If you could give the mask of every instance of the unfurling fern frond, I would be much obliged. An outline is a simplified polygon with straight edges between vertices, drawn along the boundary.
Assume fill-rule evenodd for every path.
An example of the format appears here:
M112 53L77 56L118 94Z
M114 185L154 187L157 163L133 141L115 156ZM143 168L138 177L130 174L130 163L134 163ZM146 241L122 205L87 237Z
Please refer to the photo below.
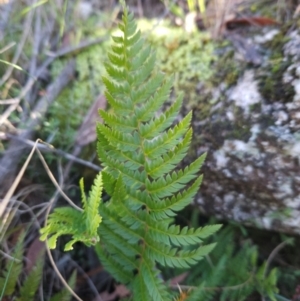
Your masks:
M73 244L78 241L84 242L87 246L95 245L100 239L97 231L102 219L98 212L101 199L102 191L102 175L100 172L95 181L88 198L88 200L85 195L83 179L80 180L80 185L82 197L83 211L80 211L70 207L66 207L56 208L49 218L46 226L40 230L41 237L40 238L43 242L49 236L48 242L49 248L54 249L56 246L57 238L62 235L72 235L72 240L65 245L65 251L73 249Z
M202 240L218 230L220 225L210 226L198 229L182 228L171 223L178 212L191 203L200 186L202 178L198 173L205 158L205 154L184 169L174 170L187 153L192 135L190 127L192 114L190 113L173 127L171 127L179 114L183 98L181 94L170 107L162 112L164 103L168 100L172 87L173 77L165 78L163 74L157 71L155 64L155 53L141 36L133 17L124 5L124 13L119 28L122 34L113 38L114 44L108 54L108 61L105 65L108 75L102 79L106 87L105 95L112 109L109 113L100 110L104 123L97 126L98 142L98 155L104 167L103 176L104 189L111 197L110 201L100 204L100 213L103 219L102 224L98 231L102 242L101 246L96 247L102 262L117 280L129 285L133 292L133 298L137 301L171 301L171 296L160 276L157 263L163 266L187 268L200 260L212 250L215 244L201 245Z

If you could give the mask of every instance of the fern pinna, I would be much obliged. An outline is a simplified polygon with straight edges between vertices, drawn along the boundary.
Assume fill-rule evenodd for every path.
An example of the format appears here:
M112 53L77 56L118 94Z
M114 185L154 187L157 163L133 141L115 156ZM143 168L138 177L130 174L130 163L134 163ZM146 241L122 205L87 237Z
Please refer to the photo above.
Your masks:
M219 229L220 225L209 226L197 229L182 227L173 224L176 213L191 203L201 184L202 176L197 175L206 155L203 155L184 169L173 171L186 154L192 137L190 126L192 114L190 113L175 126L170 128L178 115L183 99L181 94L171 106L162 113L157 113L169 97L172 86L173 78L167 78L155 68L155 53L141 36L133 17L124 5L123 17L119 25L122 35L113 37L114 44L108 54L108 61L105 65L108 76L103 78L106 89L105 95L111 107L111 112L99 111L104 123L97 126L98 142L98 155L104 167L102 175L104 189L111 197L108 202L99 204L102 221L98 231L102 244L97 249L103 264L117 280L128 285L133 292L133 301L166 301L172 299L156 265L181 268L187 268L200 260L213 249L214 244L199 246L202 240Z

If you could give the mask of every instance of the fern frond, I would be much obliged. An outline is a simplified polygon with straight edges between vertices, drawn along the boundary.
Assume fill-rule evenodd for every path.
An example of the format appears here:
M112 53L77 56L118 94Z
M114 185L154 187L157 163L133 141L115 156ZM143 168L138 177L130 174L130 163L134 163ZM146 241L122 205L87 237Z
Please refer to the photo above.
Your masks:
M151 216L152 215L158 220L176 215L175 211L179 211L186 207L189 203L190 204L197 192L202 181L202 174L189 188L181 193L179 193L171 198L172 199L167 198L160 201L156 203L149 201L149 198L145 198L145 203L146 201L149 208Z
M24 240L25 236L25 232L22 232L19 237L16 245L14 251L13 249L12 255L13 261L8 262L5 267L1 274L2 274L0 280L0 296L9 296L13 294L14 293L17 282L22 270L22 261L24 248L23 247Z
M174 149L168 153L164 154L163 156L159 156L155 159L150 161L147 161L146 164L145 168L147 172L151 177L155 179L160 177L173 170L174 170L177 165L185 156L188 150L190 143L192 135L192 130L190 129L187 133L184 138Z
M172 174L168 174L165 178L161 177L157 180L151 182L146 180L146 188L150 194L151 194L155 197L159 198L163 198L172 195L180 190L185 187L185 185L196 177L200 167L202 166L205 156L204 154L200 157L189 166L184 169L177 172L173 172Z
M201 243L204 239L211 235L220 229L222 227L219 225L212 225L201 228L193 229L194 228L185 227L181 229L178 225L171 225L169 228L165 225L160 223L156 223L154 227L149 229L149 234L151 238L161 242L161 243L165 243L170 245L172 244L176 246L187 246Z
M110 113L99 112L105 122L97 126L98 144L97 149L99 157L105 169L103 173L104 187L111 198L106 204L100 204L100 212L103 218L102 225L98 231L103 243L103 249L97 247L99 256L108 270L120 281L126 283L130 282L133 293L133 300L154 301L170 301L171 297L159 276L156 263L166 266L177 267L188 267L200 260L213 249L214 244L201 246L202 240L219 229L219 225L197 229L181 228L173 224L171 218L192 201L200 186L202 179L198 174L205 158L204 154L184 169L175 170L187 153L191 141L192 133L190 126L192 116L191 112L174 126L182 104L183 96L179 95L171 106L160 113L172 90L173 77L165 79L163 74L157 71L155 64L155 53L142 38L133 18L124 5L124 13L119 27L123 35L113 37L114 44L109 53L106 65L107 75L102 78L107 90L105 94L112 109ZM193 249L183 251L184 247L192 245ZM188 188L185 186L194 181Z
M122 283L127 284L131 282L133 278L133 274L130 272L123 269L121 265L115 260L113 256L109 255L108 253L104 251L103 247L97 247L96 250L98 255L101 259L101 262L107 270L111 272L116 280L121 282Z
M183 94L181 94L165 113L162 114L158 117L153 119L147 123L141 125L140 130L142 136L146 139L152 139L158 135L160 133L171 126L179 112L182 102L183 98Z
M40 284L42 277L43 265L44 261L43 257L45 252L41 252L41 254L39 254L38 258L34 267L25 280L20 290L20 297L16 299L18 300L16 301L31 301L33 300L36 293Z
M164 132L158 137L151 140L145 140L144 145L144 151L146 156L150 159L154 159L166 153L171 150L178 145L182 137L188 130L190 123L192 114L190 112L181 122L172 129L170 129L166 132Z
M82 212L70 207L66 207L56 208L53 213L51 213L46 226L40 229L40 240L45 241L49 235L48 244L50 249L55 249L58 237L69 234L72 235L72 239L65 246L64 251L73 250L73 244L79 241L83 242L88 246L95 245L100 239L97 231L102 219L98 212L100 204L103 185L102 180L102 175L100 172L95 180L88 198L85 197L83 179L80 180L80 186L82 198L83 212Z
M114 43L108 55L108 60L104 63L107 75L102 78L106 89L105 96L112 110L108 113L100 111L104 123L97 126L98 143L97 152L104 169L96 178L88 197L85 194L83 180L79 180L82 198L82 211L71 208L58 208L50 215L47 226L41 229L41 239L45 240L49 236L49 247L54 248L59 235L71 234L71 240L65 245L65 250L70 250L77 241L83 241L87 246L93 245L101 239L102 245L97 244L97 252L103 264L117 280L129 285L133 292L133 301L171 301L171 295L160 276L160 271L156 268L157 263L171 267L187 268L199 261L214 248L214 244L202 245L202 240L220 229L219 225L196 229L174 225L173 216L191 202L198 190L202 179L198 174L205 158L205 154L183 169L176 168L187 153L192 137L191 123L192 113L189 113L175 125L184 97L180 94L168 108L163 108L171 93L174 77L165 78L163 74L157 71L155 51L142 38L133 17L128 11L123 1L124 13L119 28L123 34L111 37ZM103 204L101 198L103 187L111 198Z

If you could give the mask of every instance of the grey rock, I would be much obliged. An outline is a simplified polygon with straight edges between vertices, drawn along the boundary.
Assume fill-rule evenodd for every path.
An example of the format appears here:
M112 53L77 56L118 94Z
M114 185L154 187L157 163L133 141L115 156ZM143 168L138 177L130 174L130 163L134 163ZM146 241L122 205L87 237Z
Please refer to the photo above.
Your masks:
M265 84L268 79L268 71L272 66L272 61L269 56L259 67L246 66L236 84L230 87L224 87L224 82L216 87L212 93L214 101L208 104L210 113L203 119L200 110L194 109L195 120L193 125L195 134L193 148L195 152L193 156L198 156L205 151L209 153L203 170L204 180L197 198L196 202L205 213L212 214L222 219L227 219L262 228L300 234L300 75L300 36L297 30L289 33L290 40L282 46L282 72L274 84L275 94L270 97L262 92Z

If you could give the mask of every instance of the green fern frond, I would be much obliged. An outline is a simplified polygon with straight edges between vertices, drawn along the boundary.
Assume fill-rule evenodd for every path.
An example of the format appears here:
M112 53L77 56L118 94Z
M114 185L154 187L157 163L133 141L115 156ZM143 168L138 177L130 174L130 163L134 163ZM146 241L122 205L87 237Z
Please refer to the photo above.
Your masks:
M16 299L18 300L16 301L30 301L34 300L34 297L37 291L41 281L42 277L44 258L44 252L41 252L38 256L37 260L34 267L33 268L25 280L21 288L20 289L20 297Z
M212 225L201 228L195 229L187 227L181 228L177 225L171 225L169 228L165 225L157 222L154 228L149 229L149 235L157 241L170 245L172 244L176 246L186 246L198 244L202 242L205 238L211 235L220 229L222 227L219 225Z
M157 242L149 240L148 237L147 242L148 249L147 247L148 256L158 262L164 266L182 268L188 268L195 264L199 261L211 251L215 246L215 244L211 244L199 247L198 249L190 251L184 250L180 250L180 251L176 248L172 248L167 245L162 243L158 244Z
M189 203L190 204L199 189L199 187L201 184L203 176L201 174L189 188L180 192L176 195L172 196L172 198L166 198L156 203L149 201L149 198L145 198L145 201L150 210L150 214L154 216L158 220L165 218L174 216L176 211L179 211L186 207Z
M163 301L170 300L170 294L167 290L167 289L162 280L160 277L159 272L154 266L152 260L147 258L147 256L144 256L143 260L141 263L139 271L140 275L139 275L146 287L149 295L152 298L147 300L152 300ZM138 301L137 300L136 297L134 300Z
M107 251L106 253L102 247L96 247L96 250L98 255L101 259L102 264L114 275L114 278L122 283L128 284L132 281L133 277L133 273L125 270L114 258L114 256L109 255Z
M1 275L0 280L0 296L9 296L13 294L14 293L17 282L22 271L23 266L22 265L22 261L24 249L23 245L25 236L25 232L22 232L19 237L16 245L11 255L13 259L6 266L0 275Z
M105 168L103 172L104 187L111 198L109 202L100 204L100 212L103 219L98 231L103 245L96 248L104 266L119 281L128 284L133 293L133 300L143 301L172 300L167 288L163 282L156 264L173 267L187 268L199 261L214 248L215 244L200 245L204 239L217 231L221 225L210 226L196 229L174 225L171 218L179 211L191 203L200 186L202 179L198 174L205 158L205 154L185 168L176 170L177 166L186 155L191 142L192 132L190 128L192 113L189 114L172 127L179 113L183 99L182 95L176 98L171 107L163 108L172 91L173 77L166 79L163 74L157 71L155 53L143 40L132 16L124 5L124 13L119 27L123 35L113 37L114 44L108 54L108 60L105 64L108 75L102 78L106 88L105 94L111 109L110 113L99 111L104 123L97 126L98 144L97 149L100 160Z
M45 241L49 235L48 244L50 249L55 249L58 237L65 235L72 235L72 239L65 246L64 250L68 251L73 249L73 244L79 241L83 242L88 246L95 245L100 239L97 231L102 219L98 211L100 205L103 185L102 180L102 174L99 173L94 182L88 198L85 196L83 179L80 180L80 186L82 197L83 212L70 207L66 207L56 208L53 213L51 213L46 226L40 229L40 240Z
M166 129L170 127L175 120L179 113L183 98L183 94L181 94L171 106L167 109L165 113L161 114L159 117L153 118L147 123L141 125L140 130L142 136L147 139L152 139L154 138L160 133Z

